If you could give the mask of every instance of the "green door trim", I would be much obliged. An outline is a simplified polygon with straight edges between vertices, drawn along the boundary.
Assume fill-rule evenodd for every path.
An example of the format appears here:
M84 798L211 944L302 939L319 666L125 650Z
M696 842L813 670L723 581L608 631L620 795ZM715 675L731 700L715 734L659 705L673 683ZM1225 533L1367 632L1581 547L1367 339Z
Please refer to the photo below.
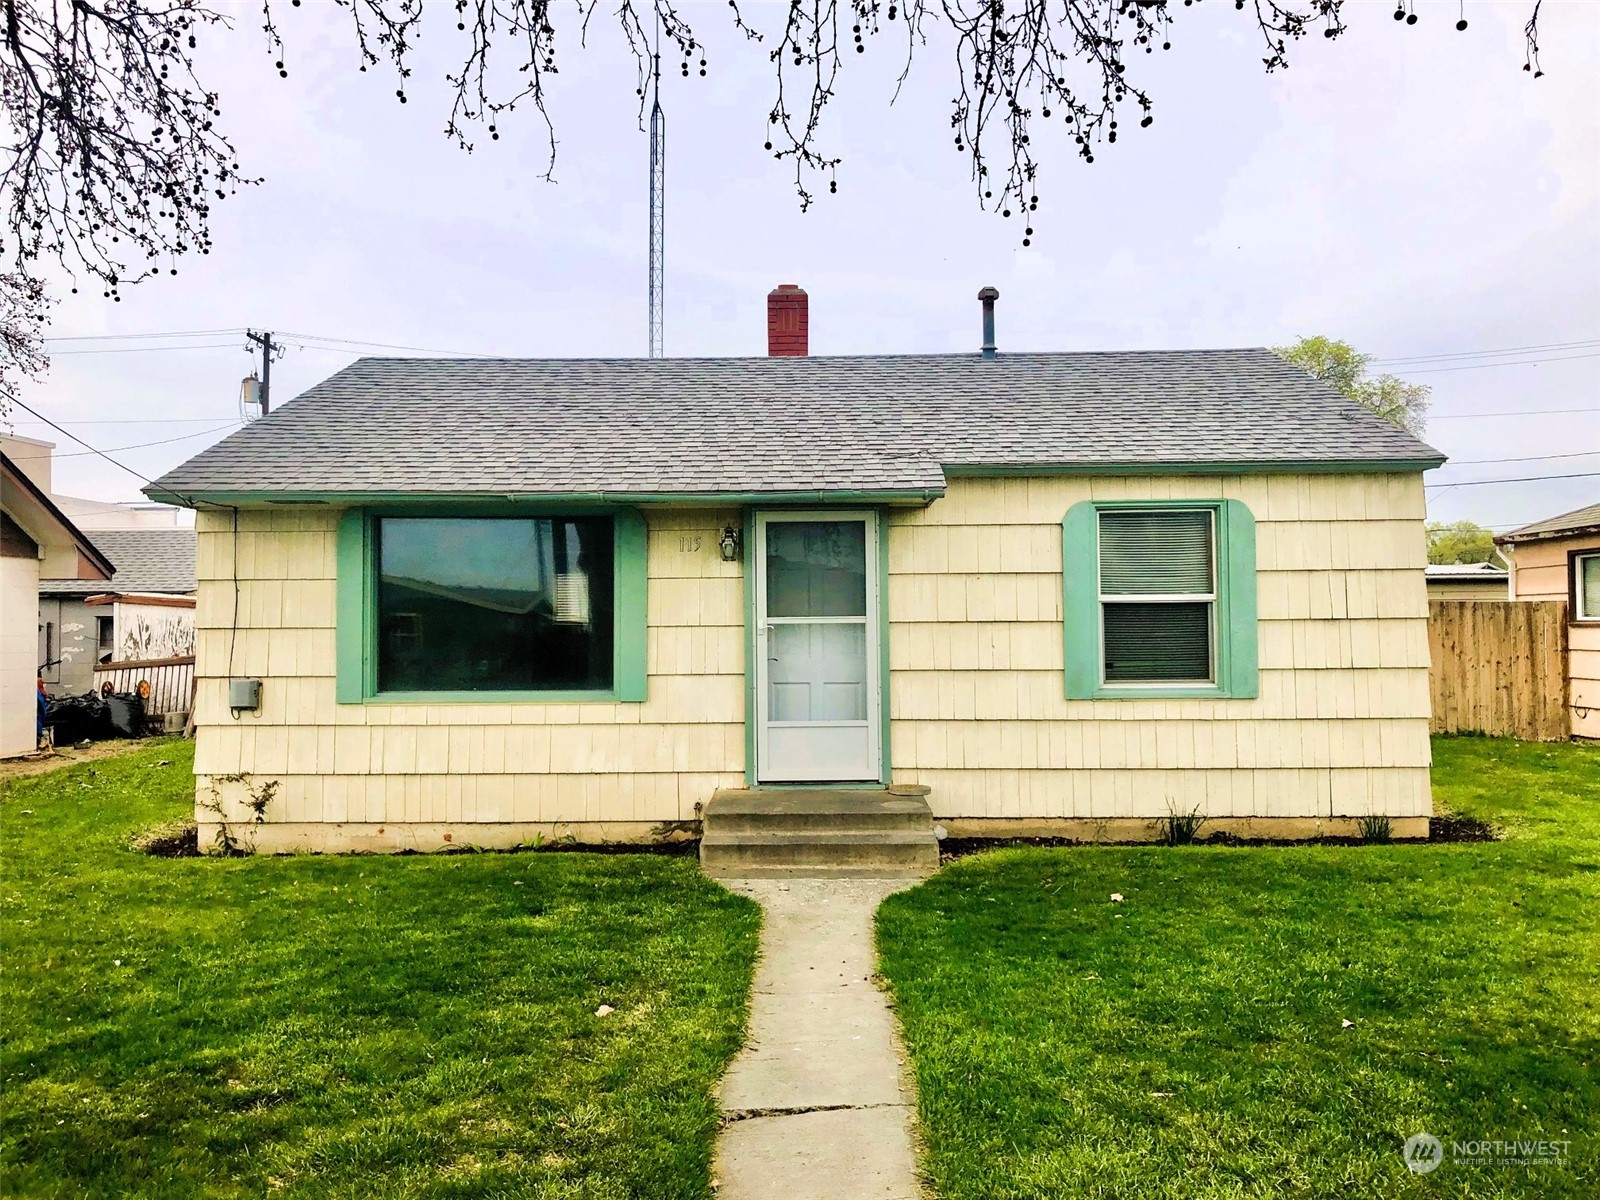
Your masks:
M757 513L786 510L782 504L743 508L741 543L742 548L745 669L745 713L744 717L745 779L747 787L786 790L805 785L762 785L757 782L757 687L755 620L756 597L753 558L756 552ZM880 777L878 781L847 784L827 784L831 788L874 788L888 785L892 777L890 691L888 532L889 528L888 510L879 506L875 511L877 526L880 703Z

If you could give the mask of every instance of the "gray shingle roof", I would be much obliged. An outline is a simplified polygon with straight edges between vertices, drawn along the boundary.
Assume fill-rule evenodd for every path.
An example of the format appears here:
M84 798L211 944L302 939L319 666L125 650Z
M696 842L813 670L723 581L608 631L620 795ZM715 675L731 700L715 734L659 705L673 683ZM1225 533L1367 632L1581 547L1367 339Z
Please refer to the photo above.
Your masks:
M1487 562L1478 563L1428 564L1425 569L1425 576L1430 579L1441 578L1480 578L1503 579L1509 576L1508 570Z
M1443 456L1262 349L1201 351L977 355L646 360L362 359L162 477L147 493L165 497L310 493L336 496L411 493L470 495L598 493L632 495L857 491L938 492L947 468L1108 467L1195 463L1226 465L1434 462Z
M50 595L87 595L111 592L185 594L197 591L196 566L196 535L193 528L92 531L86 535L116 568L112 580L40 579L39 593Z
M1496 543L1510 543L1557 538L1600 526L1600 502L1571 512L1542 520L1511 531L1495 538Z

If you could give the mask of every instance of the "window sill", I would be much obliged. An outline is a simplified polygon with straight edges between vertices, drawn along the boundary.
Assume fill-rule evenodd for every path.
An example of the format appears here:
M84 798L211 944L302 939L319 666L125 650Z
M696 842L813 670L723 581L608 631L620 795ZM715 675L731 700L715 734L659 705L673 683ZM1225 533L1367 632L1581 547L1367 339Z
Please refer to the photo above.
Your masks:
M1102 685L1095 690L1090 699L1099 700L1107 699L1124 700L1191 698L1218 699L1229 699L1236 698L1216 685L1192 685L1174 685L1126 686Z
M587 703L623 703L615 689L601 690L444 691L382 692L362 698L361 704L394 705L440 704Z

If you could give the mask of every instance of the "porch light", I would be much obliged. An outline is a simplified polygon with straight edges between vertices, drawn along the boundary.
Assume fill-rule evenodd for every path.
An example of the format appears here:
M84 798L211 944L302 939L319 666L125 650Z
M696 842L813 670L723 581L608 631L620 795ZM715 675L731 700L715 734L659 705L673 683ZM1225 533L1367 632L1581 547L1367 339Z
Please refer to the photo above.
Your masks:
M726 562L734 562L740 559L741 540L739 531L731 525L725 527L721 534L719 541L719 547L722 560Z

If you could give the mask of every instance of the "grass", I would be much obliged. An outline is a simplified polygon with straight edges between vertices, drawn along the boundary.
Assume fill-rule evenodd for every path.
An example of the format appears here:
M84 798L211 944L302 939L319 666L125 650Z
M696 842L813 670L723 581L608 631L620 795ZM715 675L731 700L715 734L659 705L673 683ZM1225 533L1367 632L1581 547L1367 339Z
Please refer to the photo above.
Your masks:
M0 1019L3 1023L0 1193L10 1197L428 1197L563 1200L705 1197L718 1110L712 1089L740 1040L760 916L754 905L702 879L692 859L558 854L228 859L153 859L127 848L130 833L181 815L192 805L189 744L168 741L130 755L6 784L0 804Z
M1266 847L1098 847L1003 850L963 859L918 889L891 897L879 911L878 941L919 1082L926 1169L942 1200L1049 1198L1522 1197L1550 1200L1600 1196L1600 747L1443 738L1435 743L1435 805L1503 824L1505 840L1477 844ZM1453 1140L1542 1139L1570 1142L1568 1155L1554 1165L1468 1164L1451 1158ZM1426 1130L1444 1141L1445 1162L1430 1174L1410 1175L1401 1156L1406 1137Z

